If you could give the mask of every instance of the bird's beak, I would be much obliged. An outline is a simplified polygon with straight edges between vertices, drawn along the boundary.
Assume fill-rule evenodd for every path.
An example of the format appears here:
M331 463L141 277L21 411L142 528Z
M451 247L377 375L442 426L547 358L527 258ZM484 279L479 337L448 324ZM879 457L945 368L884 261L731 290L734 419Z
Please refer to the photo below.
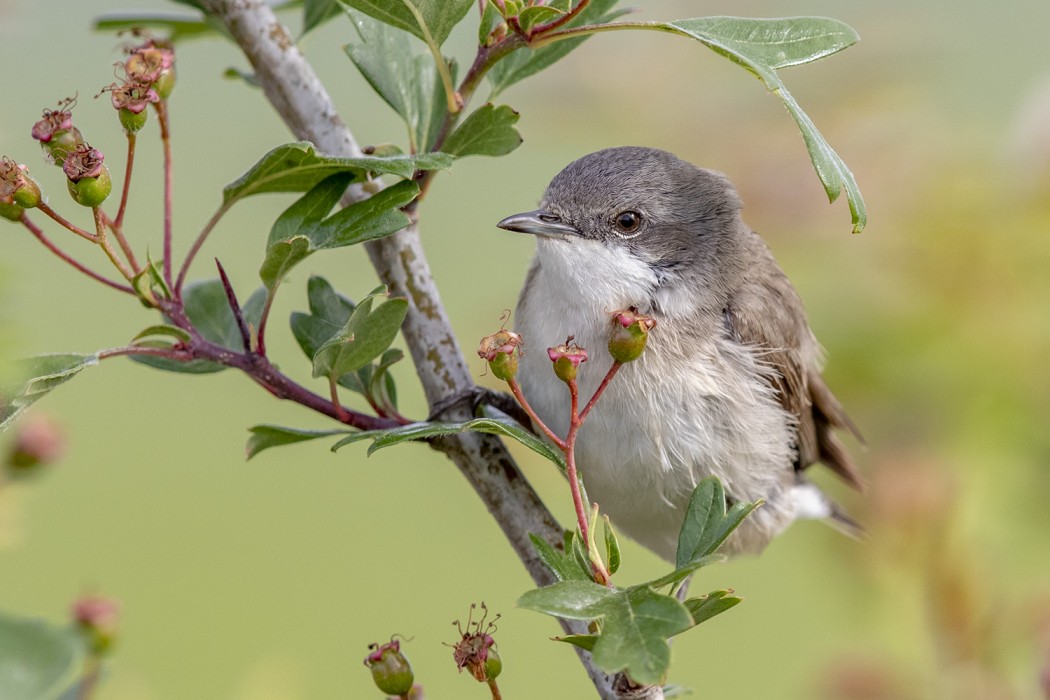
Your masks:
M513 215L504 219L497 224L498 227L509 231L519 232L552 237L563 237L569 235L580 235L579 231L571 225L563 221L557 216L543 209L539 209L534 211Z

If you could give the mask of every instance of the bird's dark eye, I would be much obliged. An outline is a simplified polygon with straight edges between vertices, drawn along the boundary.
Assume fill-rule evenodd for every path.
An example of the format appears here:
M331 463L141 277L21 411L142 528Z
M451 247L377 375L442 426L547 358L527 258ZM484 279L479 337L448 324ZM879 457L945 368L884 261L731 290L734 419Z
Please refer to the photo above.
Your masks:
M616 215L615 220L615 224L623 233L633 233L637 232L641 225L642 221L641 213L631 210L627 210Z

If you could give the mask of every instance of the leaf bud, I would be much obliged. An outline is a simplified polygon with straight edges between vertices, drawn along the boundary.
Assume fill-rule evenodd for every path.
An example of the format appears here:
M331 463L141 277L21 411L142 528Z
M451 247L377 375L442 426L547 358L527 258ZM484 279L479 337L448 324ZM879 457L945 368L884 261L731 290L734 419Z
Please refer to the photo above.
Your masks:
M587 351L573 342L573 337L569 336L565 343L547 349L549 359L553 362L555 375L564 382L568 383L575 380L580 364L588 359Z
M519 348L523 343L522 337L512 331L501 330L493 334L486 336L481 340L478 350L479 357L487 361L490 369L496 377L504 381L510 381L517 375Z
M614 360L620 363L630 362L638 358L645 349L649 331L656 327L656 320L649 316L638 313L636 306L629 309L618 311L612 313L612 329L608 344L609 351Z
M380 691L389 695L400 696L406 695L413 689L414 677L412 667L408 660L400 650L399 640L391 638L390 642L382 645L373 644L368 647L373 651L364 659L364 664L370 669L374 683Z

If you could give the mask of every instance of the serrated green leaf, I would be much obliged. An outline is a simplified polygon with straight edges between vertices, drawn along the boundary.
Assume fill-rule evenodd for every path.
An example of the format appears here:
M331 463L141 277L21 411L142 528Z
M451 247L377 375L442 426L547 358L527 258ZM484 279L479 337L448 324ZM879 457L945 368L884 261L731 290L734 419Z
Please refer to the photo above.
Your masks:
M343 3L394 27L404 30L429 43L431 40L439 46L444 43L452 29L465 15L475 0L342 0Z
M684 604L689 611L696 626L727 610L742 602L743 598L733 595L733 590L717 590L700 597L690 598L684 601Z
M669 638L693 626L693 620L688 610L676 598L658 593L646 586L631 587L625 590L611 589L593 582L575 581L562 581L540 589L530 591L519 597L518 606L567 619L600 621L601 631L593 645L592 656L596 664L606 672L624 671L635 683L650 684L661 682L670 662Z
M490 103L479 108L469 115L453 132L441 147L442 151L458 157L470 155L480 155L499 156L508 154L521 144L522 139L514 124L519 120L519 114L507 105L494 106Z
M347 434L352 431L339 429L329 430L304 430L272 425L255 425L248 430L251 434L246 446L246 458L250 459L262 451L267 449L330 436Z
M365 366L387 349L396 336L408 310L408 301L403 298L391 298L372 310L373 299L381 292L377 290L360 302L342 329L319 348L313 357L313 376L338 378Z
M240 332L220 279L193 282L185 287L182 295L186 315L203 338L238 353L245 352ZM204 360L181 362L165 358L146 355L130 355L133 361L159 369L180 373L193 374L215 373L226 368L222 365ZM242 315L249 326L257 327L266 297L266 289L260 286L242 306Z
M512 84L543 70L567 55L589 37L583 37L564 40L535 49L524 47L513 52L495 64L487 75L492 87L490 99L500 93ZM620 0L591 0L588 6L575 18L564 27L571 27L592 24L608 23L631 10L613 10L614 5Z
M544 564L559 581L571 580L584 581L592 580L589 574L581 569L574 560L571 554L558 551L543 539L533 533L529 533L529 537L539 558Z
M82 669L85 649L78 636L72 629L55 627L41 620L31 619L0 613L0 698L43 700L53 700L75 685Z
M223 189L223 207L227 208L241 199L258 194L280 192L306 192L326 178L337 173L350 173L358 180L363 180L367 173L390 174L405 178L411 177L417 170L447 169L453 161L453 157L439 153L429 153L411 156L406 155L383 157L365 156L354 158L344 158L325 156L318 153L310 142L295 142L272 149L242 176Z
M412 45L412 38L405 32L351 10L346 10L358 33L359 41L345 45L344 51L376 92L406 122L412 152L422 153L430 150L439 132L446 113L446 100L442 83L432 56L428 54L419 54ZM455 80L455 71L452 65L452 79Z
M0 387L0 432L4 429L33 403L55 388L77 375L84 369L98 364L98 357L94 354L87 355L66 353L42 355L18 362L10 371L11 381L6 387Z
M323 218L339 199L349 181L345 174L338 174L322 181L298 200L277 219L271 231L264 260L260 270L260 277L268 289L275 289L294 266L316 251L347 246L388 235L408 225L411 220L400 210L418 195L418 185L411 181L402 181L375 194L340 210L327 218Z
M820 59L847 48L859 39L855 31L844 23L833 19L817 17L796 17L772 19L754 19L735 17L706 17L654 24L650 26L694 39L743 67L763 81L768 89L781 99L800 129L815 169L824 186L830 201L835 201L844 188L847 195L855 233L859 233L867 224L866 206L854 177L844 162L833 149L787 89L775 70Z
M727 538L754 509L761 505L762 501L751 503L735 503L727 513L725 492L720 480L712 476L702 480L693 491L687 509L687 513L680 531L676 556L676 568L681 570L704 557L714 554Z

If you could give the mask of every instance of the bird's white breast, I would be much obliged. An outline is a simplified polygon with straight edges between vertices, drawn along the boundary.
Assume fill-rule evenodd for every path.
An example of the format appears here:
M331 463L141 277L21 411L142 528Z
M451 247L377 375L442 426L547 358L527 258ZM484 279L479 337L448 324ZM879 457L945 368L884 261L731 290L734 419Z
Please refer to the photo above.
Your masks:
M675 325L696 317L687 290L660 287L654 270L623 247L580 238L567 241L540 238L527 300L520 301L515 327L526 343L520 374L523 392L538 414L556 433L565 436L569 421L569 389L554 375L545 348L564 342L569 335L590 354L579 375L581 406L589 399L612 363L606 350L611 312L633 306L658 318L645 352L638 361L625 365L604 393L578 435L576 458L590 496L620 529L663 556L673 559L678 535L690 494L700 479L713 473L721 478L730 497L738 500L764 498L770 503L735 539L737 550L757 550L792 519L790 499L777 497L791 486L793 457L791 420L777 402L756 353L715 332L697 342L695 334L682 335ZM659 312L649 308L652 299L658 300Z

